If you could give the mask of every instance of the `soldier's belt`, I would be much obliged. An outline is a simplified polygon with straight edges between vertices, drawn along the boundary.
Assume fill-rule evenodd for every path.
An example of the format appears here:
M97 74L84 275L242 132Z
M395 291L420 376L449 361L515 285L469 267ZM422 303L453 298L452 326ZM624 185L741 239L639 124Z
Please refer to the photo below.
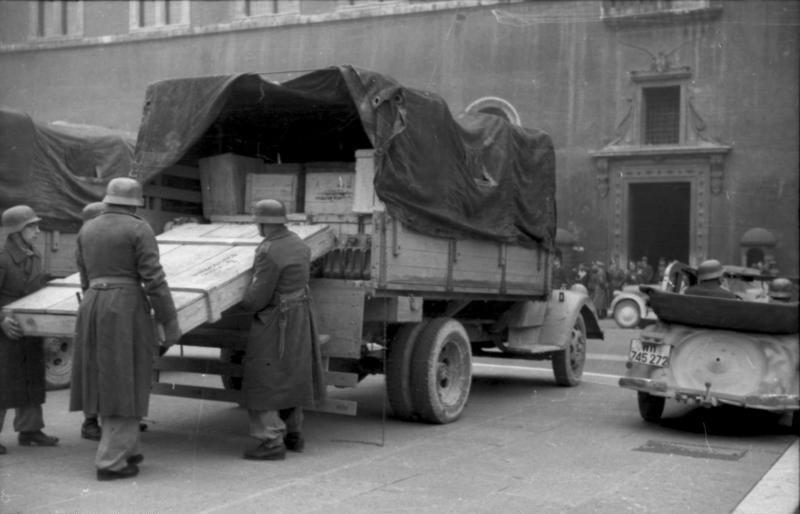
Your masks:
M118 276L107 276L103 277L90 278L89 287L100 288L119 285L140 285L140 281L132 277Z

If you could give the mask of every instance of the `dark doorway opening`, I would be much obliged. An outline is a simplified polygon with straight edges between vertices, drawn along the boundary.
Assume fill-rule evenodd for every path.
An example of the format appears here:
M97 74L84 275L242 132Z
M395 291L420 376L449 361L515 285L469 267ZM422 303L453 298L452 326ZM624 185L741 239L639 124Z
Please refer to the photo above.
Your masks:
M651 267L656 270L660 259L665 259L666 264L675 259L689 264L690 242L690 204L691 184L687 182L658 182L654 183L630 183L630 194L628 218L629 222L628 261L638 260L646 256Z

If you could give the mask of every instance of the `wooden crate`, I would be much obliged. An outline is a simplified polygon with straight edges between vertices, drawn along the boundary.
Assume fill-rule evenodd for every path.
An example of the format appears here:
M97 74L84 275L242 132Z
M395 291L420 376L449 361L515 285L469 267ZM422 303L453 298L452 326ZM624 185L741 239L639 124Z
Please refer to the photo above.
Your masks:
M374 149L363 149L356 151L355 182L354 186L353 207L353 212L360 214L370 214L376 211L385 211L385 206L378 198L375 192L374 185L375 172Z
M262 240L255 225L225 224L201 224L189 223L175 228L157 237L161 260L178 314L180 329L185 333L205 323L210 323L220 319L221 313L239 302L251 280L251 270L256 247ZM3 307L3 312L14 315L20 322L26 335L68 337L73 336L78 304L77 294L81 291L78 273L65 278L51 281L42 289ZM299 235L311 247L312 259L319 258L334 247L335 239L332 230L324 224L310 225L289 225L290 229Z
M352 212L355 176L355 172L351 169L338 170L334 169L319 172L309 167L306 172L305 179L305 207L304 211L308 214L347 214Z
M248 174L261 172L263 168L263 161L258 158L247 157L230 153L199 159L199 168L202 192L203 210L204 217L208 218L212 215L219 214L228 215L245 213L245 194L246 178Z
M246 178L245 195L245 213L252 213L252 205L261 199L275 199L284 203L288 213L297 212L297 193L301 166L296 164L288 165L266 165L264 169L272 171L264 173L248 174Z

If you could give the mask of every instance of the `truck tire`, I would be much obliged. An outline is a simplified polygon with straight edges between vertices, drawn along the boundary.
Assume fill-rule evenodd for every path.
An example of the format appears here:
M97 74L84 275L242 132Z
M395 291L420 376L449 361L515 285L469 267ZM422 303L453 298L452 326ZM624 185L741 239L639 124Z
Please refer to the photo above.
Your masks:
M582 316L579 314L571 331L569 340L564 350L554 353L552 357L552 365L556 383L561 386L566 386L570 387L575 386L580 382L585 364L586 354L586 332L585 323Z
M72 338L58 337L47 337L43 339L45 363L45 382L47 390L54 390L67 388L70 384L73 358L74 342Z
M418 416L414 410L410 382L410 373L413 351L420 332L425 327L425 322L415 323L403 324L392 340L388 349L385 376L387 395L394 416L399 419L406 420L411 420Z
M227 364L237 364L241 365L244 356L244 352L231 349L232 348L220 348L220 362ZM226 374L221 374L220 378L221 378L224 389L229 390L241 390L242 384L242 376L236 377Z
M441 424L453 422L460 417L468 400L471 383L471 348L468 336L463 326L457 320L442 317L432 320L421 330L413 351L410 374L412 404L422 420L432 423Z
M620 328L636 328L641 320L641 314L639 306L634 300L623 300L615 305L613 315L615 321Z
M648 422L658 422L662 416L665 404L665 398L663 397L655 396L645 392L639 391L637 393L638 406L641 417Z

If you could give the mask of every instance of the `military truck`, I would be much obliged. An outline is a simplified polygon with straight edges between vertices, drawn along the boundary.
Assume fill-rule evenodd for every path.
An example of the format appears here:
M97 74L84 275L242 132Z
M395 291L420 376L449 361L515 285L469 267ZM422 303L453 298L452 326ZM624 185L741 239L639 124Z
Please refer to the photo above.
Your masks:
M354 387L369 374L384 374L388 399L396 418L447 424L460 418L469 397L473 356L551 360L556 384L577 386L583 371L587 338L603 339L594 308L583 290L551 289L555 226L555 159L551 139L543 132L516 126L493 114L465 115L456 120L443 100L435 94L401 85L391 77L345 65L314 71L280 83L252 74L167 80L149 85L137 141L134 174L144 184L179 172L202 197L202 221L179 224L157 236L183 333L180 345L214 349L206 359L172 351L158 361L153 393L240 402L241 365L250 318L237 304L249 282L254 250L260 239L249 212L253 201L269 197L284 201L290 213L290 227L312 247L312 295L320 329L328 385L335 387L320 410L355 415L358 405L336 395L336 388ZM71 335L77 306L77 276L52 281L47 288L6 307L32 335ZM187 372L221 376L220 384L175 382Z

